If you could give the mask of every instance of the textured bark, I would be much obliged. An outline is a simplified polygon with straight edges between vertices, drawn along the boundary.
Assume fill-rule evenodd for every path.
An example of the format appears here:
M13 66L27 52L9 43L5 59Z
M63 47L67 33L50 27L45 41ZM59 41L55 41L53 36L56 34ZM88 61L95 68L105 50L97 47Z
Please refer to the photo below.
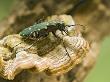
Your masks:
M83 32L83 36L89 41L91 42L91 49L87 56L88 57L85 57L84 61L73 69L67 73L63 75L57 77L51 76L47 76L44 74L37 74L29 73L26 71L25 71L20 74L12 81L8 81L1 78L0 81L3 82L52 82L50 81L57 82L82 82L85 77L92 68L94 65L97 59L100 45L101 40L110 33L109 27L110 17L110 10L109 12L110 6L110 1L108 0L62 0L40 0L20 0L16 2L9 16L3 20L1 21L0 26L1 30L0 31L0 37L2 38L10 34L18 33L27 26L26 27L31 25L36 21L44 17L56 14L67 14L72 15L76 23L80 24L87 25L88 28Z

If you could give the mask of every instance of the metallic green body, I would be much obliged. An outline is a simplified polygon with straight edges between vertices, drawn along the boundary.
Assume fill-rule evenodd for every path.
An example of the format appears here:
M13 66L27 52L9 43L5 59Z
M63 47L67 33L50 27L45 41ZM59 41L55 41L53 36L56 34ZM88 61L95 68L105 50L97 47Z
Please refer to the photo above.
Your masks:
M26 28L19 33L20 35L24 37L28 37L29 35L35 31L38 31L42 29L47 29L47 26L48 22L42 22L44 23L34 24L34 25L27 28Z
M57 26L55 25L59 23L59 24L63 24L65 22L59 21L47 21L49 22L44 22L37 24L36 22L34 25L27 28L26 28L19 33L20 35L20 36L24 37L28 37L29 36L34 32L36 32L34 31L38 32L43 29L47 29L49 25L50 26ZM54 27L56 28L58 27Z

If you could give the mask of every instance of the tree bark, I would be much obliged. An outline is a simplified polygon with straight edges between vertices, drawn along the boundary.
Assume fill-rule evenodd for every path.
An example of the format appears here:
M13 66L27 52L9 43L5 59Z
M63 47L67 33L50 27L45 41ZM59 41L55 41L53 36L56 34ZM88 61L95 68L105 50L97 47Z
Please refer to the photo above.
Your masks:
M91 42L91 49L90 51L81 64L78 65L73 69L67 73L57 77L49 76L47 76L43 74L37 74L29 73L26 71L24 71L15 78L14 80L10 81L6 80L1 78L0 81L3 82L44 82L52 82L50 81L57 82L82 82L92 68L94 66L98 56L100 45L100 43L104 37L106 37L110 32L109 28L110 16L110 10L109 12L110 6L110 1L108 0L67 0L62 0L64 1L58 0L18 0L20 1L16 1L10 14L5 19L1 21L0 26L1 30L0 31L0 37L2 38L10 34L14 34L19 33L23 28L24 30L25 26L27 27L31 25L40 19L44 17L50 16L56 14L58 15L63 14L67 14L72 16L76 23L86 25L88 28L83 32L83 36L89 41Z

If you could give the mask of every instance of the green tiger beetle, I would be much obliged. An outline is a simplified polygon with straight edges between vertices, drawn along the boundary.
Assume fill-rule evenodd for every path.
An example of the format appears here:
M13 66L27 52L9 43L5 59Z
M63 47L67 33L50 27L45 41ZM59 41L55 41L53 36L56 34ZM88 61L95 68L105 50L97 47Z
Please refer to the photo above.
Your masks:
M64 32L68 35L68 29L67 31L66 27L76 26L74 25L65 25L64 21L46 21L48 22L36 23L33 25L27 28L26 28L19 33L21 37L22 36L24 38L26 39L24 40L28 39L35 40L41 38L43 38L49 35L50 32L52 32L54 36L58 38L55 33L56 33L57 30L60 30L63 35L63 31ZM67 51L66 47L65 46L63 41L63 43L64 47L66 51L66 54L70 57L68 52ZM34 43L31 45L32 46Z
M65 27L66 27L65 23L62 21L47 21L49 22L44 22L36 24L34 24L34 25L29 27L25 29L19 33L21 37L22 36L24 38L32 39L41 38L39 37L44 37L48 36L51 31L55 36L55 33L57 30L64 31L67 35L68 33Z

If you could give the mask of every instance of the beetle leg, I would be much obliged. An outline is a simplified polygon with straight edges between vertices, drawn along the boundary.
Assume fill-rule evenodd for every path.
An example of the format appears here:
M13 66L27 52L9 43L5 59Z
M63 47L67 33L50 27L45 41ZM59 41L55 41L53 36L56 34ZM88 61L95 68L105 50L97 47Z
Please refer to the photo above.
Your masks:
M67 54L70 59L71 59L71 58L68 52L64 43L63 39L62 38L63 47L65 48L66 54L66 56ZM55 37L58 38L58 36L54 33L56 32L52 32ZM63 32L64 31L61 31L62 35L64 35Z

